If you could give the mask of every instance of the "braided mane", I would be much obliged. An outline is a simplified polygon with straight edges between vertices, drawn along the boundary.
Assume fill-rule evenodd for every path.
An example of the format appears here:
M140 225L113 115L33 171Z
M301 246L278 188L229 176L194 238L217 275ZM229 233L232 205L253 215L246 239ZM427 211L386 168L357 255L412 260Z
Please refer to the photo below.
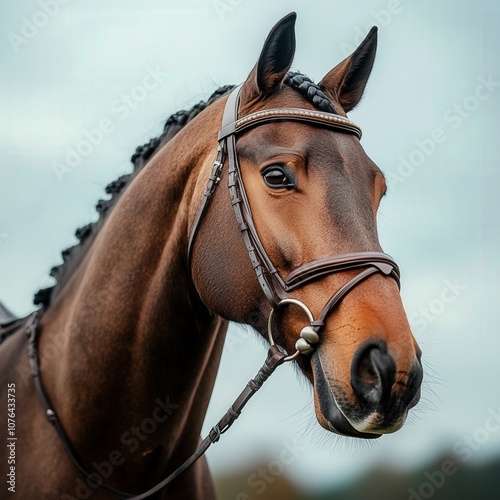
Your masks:
M56 285L39 290L34 296L34 304L48 307L53 298L61 291L93 242L100 229L103 225L107 215L133 179L159 149L179 132L183 127L208 106L233 89L234 85L227 85L219 88L211 95L207 101L202 101L188 110L181 110L172 115L166 120L162 134L158 137L151 139L147 144L137 147L131 158L133 169L131 173L123 175L106 186L105 191L111 197L105 200L101 199L96 205L96 209L99 214L98 220L77 229L75 235L79 242L75 245L62 251L63 263L52 268L49 274L56 279ZM319 86L306 76L297 71L289 71L284 80L285 84L295 89L319 110L332 113L336 112L332 104Z
M319 110L331 113L338 113L331 102L318 85L305 75L297 71L289 71L285 77L284 83L292 87L300 93Z

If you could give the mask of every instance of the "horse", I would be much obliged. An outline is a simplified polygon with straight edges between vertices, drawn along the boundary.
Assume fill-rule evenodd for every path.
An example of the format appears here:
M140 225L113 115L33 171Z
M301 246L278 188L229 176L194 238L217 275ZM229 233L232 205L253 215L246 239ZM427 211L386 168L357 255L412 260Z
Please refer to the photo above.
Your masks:
M221 87L206 101L170 117L161 136L138 148L132 158L134 170L106 186L110 198L98 202L99 220L76 231L79 244L63 252L63 264L52 269L56 284L35 294L36 311L27 318L17 318L1 310L0 385L0 428L9 445L1 448L0 471L9 489L23 498L128 498L213 499L217 497L204 456L172 481L153 491L154 485L177 469L199 445L201 428L214 384L229 321L249 325L271 343L270 353L260 374L228 413L225 423L236 419L249 396L281 362L294 362L312 386L317 422L328 431L353 438L370 439L399 430L419 399L422 377L421 352L413 336L399 295L399 270L393 259L382 251L377 235L376 212L387 187L382 173L360 145L361 129L346 116L359 103L374 64L378 33L374 27L357 49L316 83L298 71L290 71L295 49L295 12L281 19L270 31L257 62L242 85ZM214 427L209 439L214 443L229 425Z

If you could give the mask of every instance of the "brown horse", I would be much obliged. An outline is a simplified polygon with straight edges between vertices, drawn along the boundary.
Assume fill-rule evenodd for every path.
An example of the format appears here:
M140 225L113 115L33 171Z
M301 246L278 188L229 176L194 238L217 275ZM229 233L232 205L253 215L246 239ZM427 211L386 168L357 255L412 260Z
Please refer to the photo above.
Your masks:
M228 98L229 86L218 90L208 101L168 119L163 135L137 151L133 156L134 172L108 185L111 200L99 202L100 221L76 231L81 243L62 254L66 263L52 270L58 284L36 295L42 317L14 321L0 329L3 340L0 351L0 432L18 440L1 440L0 467L3 494L6 479L21 499L111 498L99 483L138 495L176 469L198 447L200 431L215 379L228 322L246 323L266 337L269 317L275 341L294 358L313 386L317 419L324 428L346 436L369 438L396 431L403 425L409 409L418 402L422 373L419 349L411 333L399 295L397 265L381 251L376 228L376 211L386 188L383 174L360 147L360 129L345 116L360 100L373 65L376 49L376 29L372 30L356 51L315 84L301 73L289 72L295 48L293 12L280 21L270 32L257 63L242 86ZM171 499L216 498L206 462L203 458L154 497ZM68 439L66 444L49 420L54 416L38 395L41 385ZM245 122L229 123L219 137L228 150L216 153L224 108L230 118L249 116ZM72 449L92 478L84 476L68 457L66 445ZM35 326L40 375L33 361L33 330ZM26 342L26 331L31 334L31 346Z

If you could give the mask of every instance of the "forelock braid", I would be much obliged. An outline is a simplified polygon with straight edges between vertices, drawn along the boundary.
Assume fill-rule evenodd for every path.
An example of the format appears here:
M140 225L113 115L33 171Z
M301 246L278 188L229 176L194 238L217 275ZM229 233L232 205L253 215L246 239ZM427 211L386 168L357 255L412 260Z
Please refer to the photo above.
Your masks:
M299 91L305 98L320 110L332 113L337 113L331 102L318 85L305 75L297 71L289 71L285 77L284 83Z

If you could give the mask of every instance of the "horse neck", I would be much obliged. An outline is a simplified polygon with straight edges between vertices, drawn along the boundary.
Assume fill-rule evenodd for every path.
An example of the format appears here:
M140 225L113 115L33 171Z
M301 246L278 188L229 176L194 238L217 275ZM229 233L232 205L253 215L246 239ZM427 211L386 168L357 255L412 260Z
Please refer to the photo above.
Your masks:
M210 316L192 292L186 260L189 207L195 191L196 173L206 159L200 160L200 149L192 142L186 149L180 132L158 152L122 195L73 277L43 318L40 346L43 378L55 407L77 446L88 447L90 456L89 430L102 449L113 449L123 436L123 431L138 425L160 408L170 407L169 421L158 440L171 446L170 454L175 453L176 443L196 443L213 385L220 358L226 324L220 318ZM44 348L57 337L61 353L44 366Z

